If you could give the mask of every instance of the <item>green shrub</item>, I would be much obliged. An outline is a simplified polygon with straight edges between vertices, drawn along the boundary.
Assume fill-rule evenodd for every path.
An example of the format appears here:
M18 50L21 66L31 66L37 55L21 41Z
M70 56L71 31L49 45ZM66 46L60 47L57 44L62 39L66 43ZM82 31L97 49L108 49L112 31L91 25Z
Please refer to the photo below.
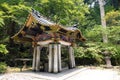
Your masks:
M75 54L75 58L77 58L77 60L86 60L83 62L87 61L89 61L89 62L90 63L87 62L85 62L89 64L86 64L88 65L92 63L95 64L99 64L97 65L105 63L104 61L104 57L106 56L110 56L112 59L112 64L119 65L120 63L120 46L116 46L111 44L98 43L97 41L97 43L93 42L95 43L91 42L87 42L83 47L79 46L81 47L74 48ZM90 60L92 61L91 63ZM106 52L108 53L105 53Z
M112 64L115 65L119 66L120 64L120 45L116 45L117 52L112 56Z
M5 73L7 69L7 67L6 63L2 62L0 62L0 73Z
M85 61L89 61L91 60L91 61L94 60L96 62L91 62L94 64L98 64L98 65L102 63L103 63L103 57L101 53L100 46L100 45L93 43L87 43L86 42L85 47L78 47L74 49L75 53L75 58L79 59L77 58L82 59L84 60L85 58ZM92 63L90 62L89 63L87 62L88 64L86 65L88 65ZM86 60L87 58L88 60Z

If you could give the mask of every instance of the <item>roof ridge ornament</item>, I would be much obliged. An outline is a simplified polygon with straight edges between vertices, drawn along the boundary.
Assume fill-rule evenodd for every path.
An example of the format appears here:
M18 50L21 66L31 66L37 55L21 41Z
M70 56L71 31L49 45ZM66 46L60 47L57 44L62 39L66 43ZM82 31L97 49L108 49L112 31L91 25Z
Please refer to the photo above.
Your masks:
M79 26L78 22L77 24L75 24L74 23L73 28L78 28L78 24Z
M32 13L36 14L36 16L40 18L41 16L38 10L37 12L36 10L32 8Z

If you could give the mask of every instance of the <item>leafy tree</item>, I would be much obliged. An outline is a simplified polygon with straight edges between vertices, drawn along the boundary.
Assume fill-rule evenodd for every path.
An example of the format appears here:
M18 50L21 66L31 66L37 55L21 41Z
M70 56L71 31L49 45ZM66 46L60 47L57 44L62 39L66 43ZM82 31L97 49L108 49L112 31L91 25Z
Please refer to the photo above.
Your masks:
M120 26L111 26L109 29L109 40L112 44L117 45L119 45L120 43L120 34L119 29L120 31Z
M113 11L109 11L106 15L106 19L108 27L109 26L120 26L120 11L116 11L112 10Z
M8 50L7 50L5 45L1 44L0 45L0 53L4 53L4 54L8 53Z
M6 0L1 0L0 3L0 11L2 11L1 13L2 17L1 17L3 20L4 26L3 24L1 28L0 26L0 34L1 32L0 37L1 37L0 41L0 45L1 44L7 45L8 46L6 46L9 52L9 54L4 55L0 54L0 58L2 61L6 61L8 65L9 63L10 65L10 58L11 60L14 59L16 57L20 57L19 55L20 47L22 47L18 44L15 44L13 40L12 38L11 40L11 36L13 36L17 31L18 33L18 31L22 26L23 24L24 26L24 23L28 14L28 12L30 9L30 7L28 7L23 4L20 4L23 2L19 2L19 0L18 1L14 0L15 1L11 0L10 1L10 2ZM2 49L4 46L2 45ZM6 52L5 50L4 52Z
M54 21L54 22L63 24L64 25L68 25L66 26L70 25L68 26L78 23L80 23L80 25L84 25L82 24L85 18L86 18L85 15L87 13L89 13L88 8L89 7L85 4L84 4L83 0L76 0L78 1L74 0L68 0L70 1L66 0L37 0L39 1L35 3L39 4L33 7L41 12L40 13L44 14L46 16Z

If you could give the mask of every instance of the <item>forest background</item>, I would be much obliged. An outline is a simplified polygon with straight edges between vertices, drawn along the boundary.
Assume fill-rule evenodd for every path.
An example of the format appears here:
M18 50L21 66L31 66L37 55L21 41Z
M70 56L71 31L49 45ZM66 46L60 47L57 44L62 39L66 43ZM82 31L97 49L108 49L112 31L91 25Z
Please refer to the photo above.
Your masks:
M110 57L112 65L120 65L120 1L118 0L103 0L103 5L105 13L105 17L104 18L106 21L106 29L103 28L101 24L101 18L99 5L99 0L0 0L0 60L0 64L12 66L15 66L15 59L18 58L32 58L32 48L31 44L29 44L15 43L11 37L20 30L24 24L28 15L32 8L39 11L40 13L52 21L58 24L64 25L65 26L70 27L77 24L78 25L77 27L79 28L86 39L86 42L84 43L79 42L77 43L77 47L74 48L75 52L75 56L76 64L79 65L98 65L105 64L105 59L104 59L106 55ZM106 36L107 34L107 43L104 43L103 38L103 34L104 32ZM109 53L105 54L105 52L106 51Z

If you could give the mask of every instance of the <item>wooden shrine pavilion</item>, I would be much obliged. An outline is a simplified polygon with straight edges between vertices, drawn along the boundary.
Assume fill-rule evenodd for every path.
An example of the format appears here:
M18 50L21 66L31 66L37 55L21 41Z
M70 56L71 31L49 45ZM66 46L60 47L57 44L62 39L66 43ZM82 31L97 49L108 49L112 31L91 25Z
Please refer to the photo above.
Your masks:
M48 60L47 71L50 72L56 73L61 71L62 70L61 57L61 46L66 46L68 47L69 63L69 68L74 68L75 66L74 52L73 47L76 42L81 41L85 41L85 39L82 35L79 29L78 29L74 27L64 27L55 23L52 22L43 17L39 12L33 9L29 14L27 19L23 27L24 28L21 28L19 32L12 37L15 41L20 42L28 42L32 43L33 49L34 47L33 58L32 68L34 71L38 71L40 70L41 56L41 48L44 46L48 48L48 55L46 54L44 54L48 56Z

